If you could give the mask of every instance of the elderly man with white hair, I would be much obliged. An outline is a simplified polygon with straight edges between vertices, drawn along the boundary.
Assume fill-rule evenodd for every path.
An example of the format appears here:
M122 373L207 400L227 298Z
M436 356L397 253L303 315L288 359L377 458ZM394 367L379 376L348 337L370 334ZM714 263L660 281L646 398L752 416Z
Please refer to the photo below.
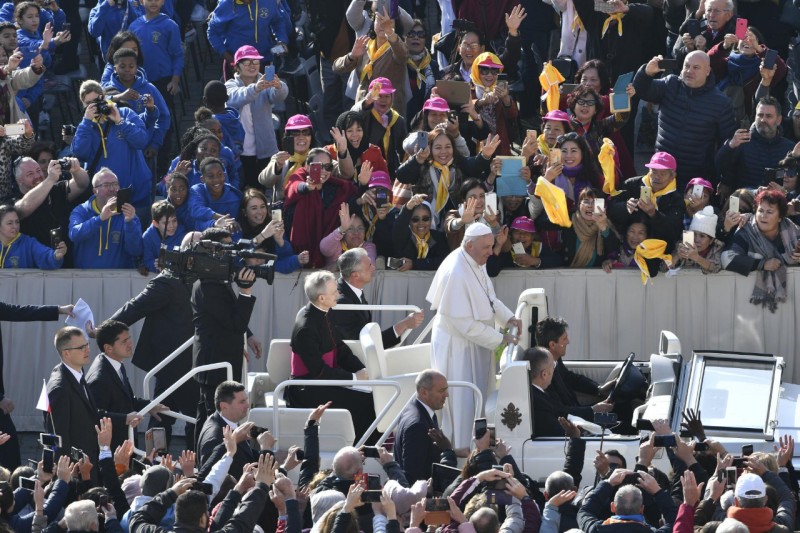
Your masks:
M501 332L497 326L521 328L521 323L497 296L486 270L486 262L493 252L494 238L491 230L486 224L474 223L466 230L461 247L450 253L437 270L426 298L437 313L434 319L432 334L432 367L441 372L451 381L467 381L475 384L486 396L495 388L495 369L493 353L499 345L518 342L516 335ZM476 407L472 391L462 388L458 388L450 392L451 400L443 410L443 428L452 424L455 448L469 448ZM478 406L481 412L484 406Z

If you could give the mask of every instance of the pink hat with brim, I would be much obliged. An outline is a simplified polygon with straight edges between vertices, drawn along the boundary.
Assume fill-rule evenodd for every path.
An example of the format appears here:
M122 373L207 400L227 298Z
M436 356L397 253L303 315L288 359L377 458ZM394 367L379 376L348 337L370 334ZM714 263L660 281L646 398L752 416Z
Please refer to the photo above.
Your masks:
M370 84L368 90L371 91L376 83L381 83L381 89L379 94L384 95L392 94L396 91L393 86L391 81L387 78L383 77L378 77L373 80Z
M368 188L381 187L391 190L392 186L391 181L387 172L383 171L373 171L372 175L368 183Z
M448 112L450 111L449 105L445 99L440 97L431 97L424 103L423 110L425 111Z
M238 64L241 60L250 59L262 60L265 58L259 54L258 50L254 47L250 45L244 45L238 49L235 53L234 58L234 64Z
M649 163L644 166L651 169L659 169L676 170L677 166L675 158L670 154L666 152L656 152L651 158Z
M497 69L503 69L504 65L501 64L494 61L491 55L487 55L487 57L478 63L478 67L481 67Z
M712 196L714 192L714 186L707 180L703 178L699 177L695 177L689 181L685 189L686 192L691 188L696 185L701 185L705 188L712 192Z
M533 220L528 217L521 216L514 219L509 229L518 230L530 233L535 233L536 231L535 226Z
M562 122L569 123L570 121L568 114L564 111L560 110L552 110L547 113L543 118L542 116L542 121L557 121Z
M285 131L297 130L306 129L313 129L313 125L311 121L307 116L298 114L291 117L286 121Z

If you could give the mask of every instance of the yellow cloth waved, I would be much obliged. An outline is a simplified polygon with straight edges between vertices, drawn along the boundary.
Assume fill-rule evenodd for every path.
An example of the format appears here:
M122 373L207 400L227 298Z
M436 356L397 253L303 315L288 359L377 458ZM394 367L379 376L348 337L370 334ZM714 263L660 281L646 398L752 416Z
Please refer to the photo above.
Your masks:
M435 161L433 163L433 167L441 172L440 173L438 182L434 209L436 213L440 213L449 198L449 188L451 183L450 172L450 166L453 162L452 158L447 164L443 165Z
M541 198L547 215L550 221L557 225L567 228L573 226L568 212L565 192L557 186L551 183L543 177L539 177L536 184L534 194Z
M552 62L547 62L544 67L539 77L540 84L542 88L543 93L546 94L547 110L551 111L559 109L560 95L559 84L565 81L564 77L557 68L552 65Z
M642 184L649 187L653 190L652 195L654 205L657 211L658 209L657 199L662 196L670 193L676 190L676 180L674 177L671 181L665 188L658 192L654 191L651 182L651 172L649 172L643 177Z
M634 259L641 272L642 285L646 285L647 281L651 279L648 267L645 260L648 259L662 259L669 263L672 261L672 255L663 253L666 251L667 244L665 241L657 239L646 239L637 246L634 253Z
M612 13L614 14L609 14L607 18L604 22L602 27L601 38L604 37L612 21L617 20L617 27L618 35L621 36L623 35L623 18L625 15L625 13Z
M603 138L603 142L598 157L604 178L603 192L615 197L619 193L616 189L616 173L614 157L616 152L615 146L611 140L607 138Z
M371 79L373 71L373 64L388 51L390 47L388 40L381 46L378 48L376 39L371 39L368 44L367 48L367 52L369 60L362 71L359 80L362 81L368 77Z
M490 91L496 84L496 78L495 83L488 87L485 87L480 77L479 64L489 59L495 64L502 67L498 69L501 73L503 70L502 63L498 56L490 52L484 52L477 57L473 62L470 73L470 77L473 84L484 88L485 90Z

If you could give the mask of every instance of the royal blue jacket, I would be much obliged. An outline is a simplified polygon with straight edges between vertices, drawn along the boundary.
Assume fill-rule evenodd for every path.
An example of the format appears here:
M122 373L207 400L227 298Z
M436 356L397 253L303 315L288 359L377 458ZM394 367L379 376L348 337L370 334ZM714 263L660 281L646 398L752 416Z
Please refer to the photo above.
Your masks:
M100 218L101 209L97 207L95 195L85 202L76 207L70 215L69 226L69 238L74 242L74 263L76 268L95 269L118 269L135 268L137 258L142 256L143 250L141 224L137 216L127 223L122 214L115 214L105 221Z
M40 32L29 32L18 28L17 32L18 44L18 48L23 54L23 58L18 67L20 69L30 66L32 59L40 52L43 59L43 63L46 68L50 68L52 64L52 57L51 53L55 51L55 43L51 41L48 49L39 50L38 52L32 51L40 48L43 42ZM27 111L27 107L22 104L21 99L25 98L32 103L37 100L42 96L44 87L44 77L42 76L34 85L26 89L18 91L16 95L19 101L20 107Z
M189 192L188 204L191 215L196 221L203 222L212 220L214 214L228 215L235 219L241 207L242 193L227 183L225 183L222 195L218 200L213 200L205 184L202 183L192 186Z
M88 28L89 34L95 38L101 50L103 60L105 61L108 47L113 37L119 32L128 29L132 22L144 14L138 2L125 1L125 9L120 7L118 3L114 6L110 6L106 0L99 0L97 5L90 12L88 23Z
M237 3L236 0L221 0L213 12L207 31L209 42L217 53L221 55L227 52L233 55L243 45L253 45L267 61L272 61L271 49L276 43L272 36L284 44L288 43L291 14L284 1L277 4L276 0L252 0L250 4Z
M225 165L225 181L235 188L239 190L239 176L237 172L234 172L234 161L232 156L232 152L228 148L223 146L219 158ZM197 184L201 183L201 171L197 168L198 162L196 159L191 161L192 167L190 171L186 175L190 188ZM179 155L173 159L168 170L167 175L171 174L175 169L181 160ZM241 167L241 164L237 159L238 167Z
M178 219L178 223L187 231L202 231L213 225L214 220L207 220L201 221L197 220L193 217L189 207L188 197L187 200L180 206L176 206L176 215Z
M179 222L174 235L163 240L157 227L151 224L145 231L142 236L143 248L143 261L148 270L153 273L157 272L155 265L155 260L159 257L161 245L164 244L170 248L180 245L184 236L186 235L186 230Z
M61 267L64 259L56 260L54 250L42 244L36 239L27 235L19 234L17 238L11 242L9 246L3 246L0 242L0 269L17 268L37 268L47 270L57 269Z
M139 93L140 97L137 101L126 100L125 103L139 115L146 124L149 120L149 114L143 100L142 95L149 94L153 97L157 113L153 130L149 131L150 135L146 146L158 149L163 145L164 139L170 127L171 121L170 113L167 105L163 97L155 86L142 77L137 75L135 80L131 88ZM103 83L104 88L112 87L121 93L127 89L120 81L116 73L113 73L109 83ZM145 128L150 129L148 123Z
M59 32L63 30L63 26L66 20L66 15L64 11L60 9L54 12L49 9L43 8L40 12L40 22L38 30L41 35L47 24L51 22L54 32L54 36ZM4 2L0 8L0 21L16 23L14 12L16 6L12 0L8 2Z
M245 132L240 120L240 114L238 110L232 107L226 107L224 113L215 114L212 116L220 122L223 133L223 143L232 150L237 157L241 154L245 135Z
M121 188L134 187L131 204L138 209L151 207L152 183L151 173L146 163L142 152L148 145L149 137L144 123L134 110L122 107L118 109L122 118L121 124L114 124L110 121L104 121L102 124L83 118L77 128L71 145L73 153L83 163L84 167L91 175L102 167L109 167L117 176ZM94 160L99 151L100 156L96 165L92 168L87 168ZM101 143L101 127L103 132Z
M144 60L144 66L148 80L156 81L174 76L180 76L184 66L184 53L178 25L167 14L161 13L149 21L143 15L131 23L130 30L137 35L141 43L141 48Z

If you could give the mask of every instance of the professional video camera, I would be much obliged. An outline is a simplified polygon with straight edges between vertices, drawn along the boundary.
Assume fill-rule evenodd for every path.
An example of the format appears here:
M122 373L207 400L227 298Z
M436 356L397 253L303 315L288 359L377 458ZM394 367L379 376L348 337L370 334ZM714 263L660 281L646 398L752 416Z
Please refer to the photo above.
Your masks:
M191 248L184 250L170 250L167 246L162 244L159 256L159 263L162 268L167 268L185 281L204 280L236 281L240 270L245 267L253 271L257 278L265 279L270 286L274 280L274 265L275 255L255 251L255 244L250 240L242 239L238 243L226 244L208 240L202 240L192 244ZM244 264L244 259L261 259L267 261L264 265L248 265Z

